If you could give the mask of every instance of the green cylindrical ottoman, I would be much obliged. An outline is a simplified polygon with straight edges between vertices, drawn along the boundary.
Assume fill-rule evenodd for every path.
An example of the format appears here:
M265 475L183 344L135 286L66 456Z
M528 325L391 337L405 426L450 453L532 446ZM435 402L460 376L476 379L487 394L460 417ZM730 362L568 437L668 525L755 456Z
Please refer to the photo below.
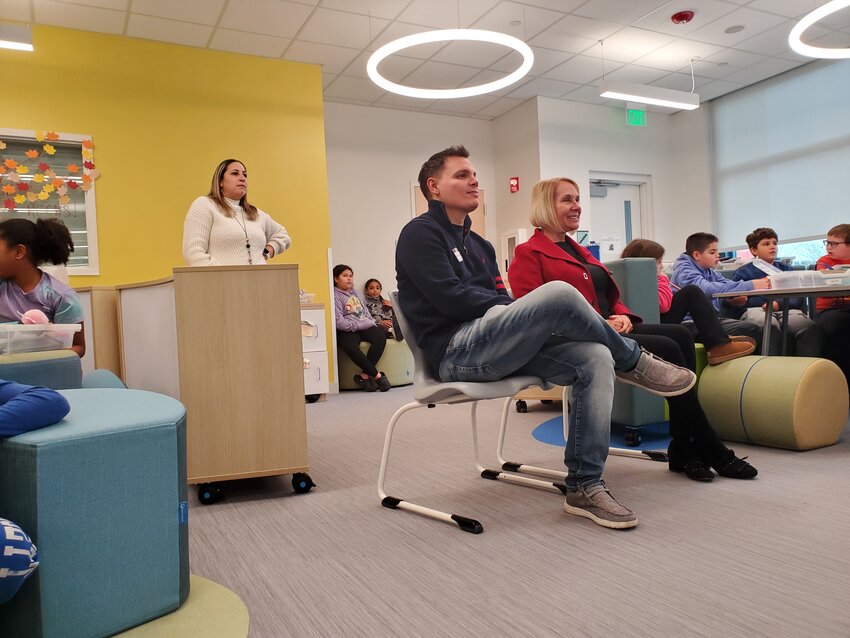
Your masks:
M405 342L389 338L381 358L377 365L378 370L384 372L393 386L402 386L411 384L413 380L414 361L412 353ZM354 374L358 374L360 370L345 353L338 350L339 390L349 390L360 389L353 379ZM361 342L360 347L361 351L366 353L370 344L366 342Z
M795 450L808 450L836 443L848 419L848 386L840 369L829 360L808 357L746 356L719 365L706 367L700 378L698 390L699 399L709 420L721 439Z

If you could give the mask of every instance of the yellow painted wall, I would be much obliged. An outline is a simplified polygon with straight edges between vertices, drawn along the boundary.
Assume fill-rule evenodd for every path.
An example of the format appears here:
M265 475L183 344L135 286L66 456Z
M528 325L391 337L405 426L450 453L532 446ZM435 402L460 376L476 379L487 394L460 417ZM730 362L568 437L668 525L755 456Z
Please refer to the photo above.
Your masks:
M316 294L316 300L329 307L327 261L330 236L320 67L123 37L48 27L34 26L35 53L0 50L6 92L0 102L0 127L91 135L95 146L94 160L102 175L96 182L100 275L72 277L72 286L109 285L152 280L170 276L172 267L183 264L181 252L183 218L193 198L208 193L212 172L220 160L233 156L244 161L249 171L249 200L285 226L293 239L292 248L272 263L298 263L301 287Z

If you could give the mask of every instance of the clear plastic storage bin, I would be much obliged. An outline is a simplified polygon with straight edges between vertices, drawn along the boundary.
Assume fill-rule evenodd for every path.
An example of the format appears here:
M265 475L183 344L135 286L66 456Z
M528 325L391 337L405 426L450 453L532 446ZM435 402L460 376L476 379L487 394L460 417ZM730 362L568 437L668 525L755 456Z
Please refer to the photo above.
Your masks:
M74 335L82 329L81 324L0 324L0 354L8 354L70 348L72 344Z
M791 271L774 274L770 276L772 288L779 289L810 287L825 285L816 271L811 271L806 270L802 271Z

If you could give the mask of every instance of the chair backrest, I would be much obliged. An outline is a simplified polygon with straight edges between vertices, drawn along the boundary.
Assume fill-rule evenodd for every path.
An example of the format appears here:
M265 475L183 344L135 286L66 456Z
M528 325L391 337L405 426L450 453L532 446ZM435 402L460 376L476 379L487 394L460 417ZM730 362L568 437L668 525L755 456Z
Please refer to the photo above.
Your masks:
M612 260L605 263L621 291L621 299L633 312L642 317L645 323L658 323L660 319L659 313L657 271L657 264L655 259L642 257Z
M440 383L439 379L432 369L424 352L416 343L415 336L405 316L399 300L398 291L392 291L390 295L393 305L394 313L404 336L404 341L408 346L412 353L414 358L414 385L426 383Z

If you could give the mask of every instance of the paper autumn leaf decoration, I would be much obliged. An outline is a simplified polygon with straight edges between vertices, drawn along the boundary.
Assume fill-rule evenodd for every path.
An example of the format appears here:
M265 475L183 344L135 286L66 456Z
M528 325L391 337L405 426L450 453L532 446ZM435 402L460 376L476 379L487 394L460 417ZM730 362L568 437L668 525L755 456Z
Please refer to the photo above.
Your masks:
M28 173L29 169L28 166L19 164L15 167L16 172L19 174L24 174Z
M56 151L55 147L54 146L49 144L45 144L42 149L49 155L54 155Z
M57 194L61 196L65 196L67 193L67 189L65 186L61 186L57 188Z
M42 190L42 191L38 193L37 198L39 200L47 200L49 197L49 192L44 190Z
M83 140L81 144L83 148L87 149L91 149L93 148L93 144L91 140L89 139L85 139L87 140Z
M26 200L26 196L22 194L17 194L14 199L15 203L20 204L24 203Z
M4 165L6 168L13 169L17 166L17 164L16 160L9 158L4 161Z
M11 173L7 173L5 177L9 180L14 183L16 183L20 182L20 176L16 173L18 172L9 172Z
M4 207L8 209L14 209L15 205L15 203L12 199L6 198L8 199L4 199Z
M92 185L90 182L88 183L82 183L84 184L80 187L82 191L86 192L90 190Z
M46 133L46 139L50 141L55 141L59 139L59 135L56 133L51 131Z
M79 173L80 169L80 167L73 163L66 166L67 169L70 173L75 174Z
M50 167L49 166L48 164L41 162L43 163L39 163L38 168L42 171L48 171Z
M31 191L27 193L27 200L30 202L35 202L37 198L37 194Z
M61 205L66 205L71 202L70 201L70 197L67 195L61 195L58 199L58 203Z
M0 141L0 150L2 150L6 148L6 143L1 140Z
M10 184L5 184L2 188L3 193L10 195L14 194L16 192L16 188Z
M36 131L34 135L35 139L39 142L43 142L45 138L45 132L41 131Z
M45 184L42 190L42 192L51 193L55 190L55 187L51 184Z
M42 173L38 173L34 175L33 180L33 181L37 183L41 183L45 181L45 177Z
M93 155L92 151L88 149L82 149L81 151L81 155L84 159L88 159L88 160L92 159Z
M84 174L81 179L84 184L86 184L91 183L92 179L91 175L85 174Z
M22 192L26 192L29 188L28 184L24 182L21 182L17 184L17 190Z
M65 182L61 179L59 178L56 178L52 179L51 184L56 188L58 188L63 187L64 183Z
M94 163L90 161L84 161L82 166L86 169L90 170L94 168Z
M93 180L97 179L100 175L100 172L97 170L92 170L88 173L92 179Z
M70 180L69 180L67 184L69 188L73 190L77 188L78 187L78 183L74 181Z
M30 149L25 152L26 157L31 158L29 159L34 159L38 157L39 153L36 149Z

